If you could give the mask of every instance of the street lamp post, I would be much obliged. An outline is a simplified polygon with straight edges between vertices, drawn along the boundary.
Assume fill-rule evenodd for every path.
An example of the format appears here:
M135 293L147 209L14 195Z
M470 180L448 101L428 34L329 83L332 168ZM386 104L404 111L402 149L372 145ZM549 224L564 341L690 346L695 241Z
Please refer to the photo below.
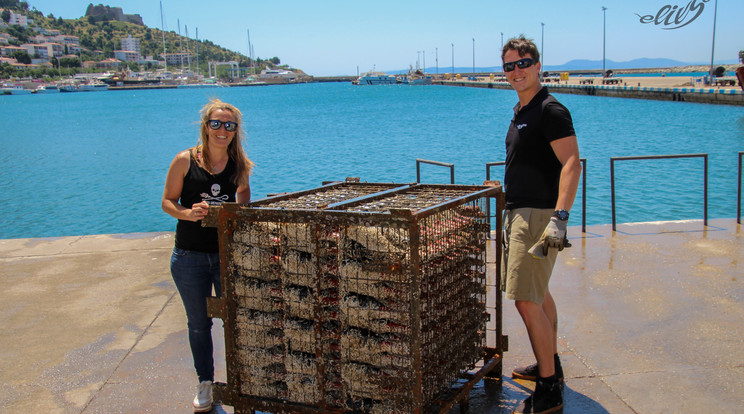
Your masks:
M503 37L504 33L503 32L499 33L501 34L501 48L503 51L504 40L503 42Z
M475 40L476 39L472 38L473 46L473 76L475 76Z
M606 13L607 7L602 6L603 16L603 64L602 75L604 78L606 71L605 61L606 57Z
M454 45L455 44L451 43L452 50L451 55L452 53L452 74L454 77Z
M712 46L711 57L711 62L709 74L712 81L713 73L714 58L715 42L716 23L717 15L717 0L715 2L714 9L714 13L713 34Z
M544 29L545 23L541 22L541 51L540 55L541 69L543 68L544 60L544 53L545 55L544 48ZM542 81L544 71L543 73L542 71L540 74L540 78Z
M436 74L438 74L438 48L435 48L435 62Z
M423 52L423 64L422 73L425 74L426 72L426 62L425 58L426 54L424 49Z

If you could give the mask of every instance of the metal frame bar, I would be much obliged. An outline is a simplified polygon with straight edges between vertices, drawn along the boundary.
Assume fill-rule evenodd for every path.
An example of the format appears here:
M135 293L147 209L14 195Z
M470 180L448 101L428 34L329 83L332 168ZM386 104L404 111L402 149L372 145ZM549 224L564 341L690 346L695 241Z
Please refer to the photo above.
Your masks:
M382 187L390 189L394 189L407 184L383 183L365 183L354 181L338 181L328 183L317 189L298 191L297 192L283 193L252 201L245 204L252 207L260 207L281 201L295 199L304 195L319 194L326 191L332 191L341 188L348 188L370 186Z
M587 162L586 158L580 158L580 162L582 163L582 233L586 233L586 180ZM490 175L490 167L495 166L505 165L505 161L501 161L499 162L492 162L486 163L486 180L489 181L491 180Z
M704 226L708 225L708 153L701 153L699 154L685 154L669 155L641 156L611 157L610 160L611 188L612 229L614 231L616 231L616 208L615 185L615 180L614 165L615 161L643 160L664 159L695 158L704 158Z
M416 182L419 183L421 182L420 175L420 167L421 163L447 167L450 169L450 184L455 184L454 168L454 164L428 160L422 159L416 159L416 168L417 178Z
M741 225L741 214L742 192L742 159L744 156L744 151L740 151L738 154L738 170L737 193L737 223Z

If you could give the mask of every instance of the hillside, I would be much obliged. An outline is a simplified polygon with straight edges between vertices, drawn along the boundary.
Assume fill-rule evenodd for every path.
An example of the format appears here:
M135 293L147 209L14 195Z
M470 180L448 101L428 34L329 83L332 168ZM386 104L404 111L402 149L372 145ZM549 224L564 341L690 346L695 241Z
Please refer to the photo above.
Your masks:
M241 67L256 66L260 68L272 68L280 64L280 59L276 57L265 59L256 58L254 63L245 55L219 46L207 39L196 40L179 35L173 31L163 33L160 29L144 26L138 14L124 14L120 8L100 5L94 6L90 5L86 11L89 15L76 19L55 18L51 13L45 16L43 12L23 1L13 0L0 0L0 7L9 9L26 16L35 23L26 28L15 25L0 28L0 32L6 32L18 39L17 44L28 43L37 33L30 27L59 30L61 34L78 36L82 50L78 57L78 62L72 61L60 62L61 66L78 67L81 62L90 60L97 61L114 57L114 51L121 49L121 39L130 36L140 39L141 56L151 56L157 60L163 60L164 47L163 40L165 38L165 53L189 52L195 56L198 42L199 68L200 73L207 73L207 61L237 61ZM126 63L132 70L151 69L152 65L140 68L136 63ZM196 71L196 56L192 60L192 70ZM123 21L115 20L119 15Z

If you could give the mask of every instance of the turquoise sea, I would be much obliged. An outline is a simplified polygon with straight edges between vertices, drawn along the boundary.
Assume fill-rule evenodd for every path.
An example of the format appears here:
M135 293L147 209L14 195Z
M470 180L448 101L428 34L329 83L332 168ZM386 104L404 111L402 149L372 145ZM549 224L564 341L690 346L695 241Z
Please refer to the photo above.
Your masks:
M348 83L307 84L186 90L146 90L0 97L0 128L2 184L0 239L175 230L175 220L161 211L160 200L167 168L177 152L197 143L198 111L210 97L218 97L239 107L244 113L247 153L257 165L251 178L253 200L270 193L301 190L319 186L324 181L354 176L370 182L415 182L415 158L454 163L457 184L481 184L485 178L485 163L504 160L504 137L516 98L514 91L440 86L355 86ZM670 154L709 153L709 218L735 218L736 206L738 151L744 151L744 111L743 107L555 94L572 112L583 158L587 158L587 224L611 223L610 157ZM651 161L628 161L616 164L617 222L699 219L703 216L703 164L699 158ZM423 166L422 182L445 183L450 173L442 167ZM581 224L581 197L579 193L572 214L572 224ZM501 166L492 168L492 177L499 180L504 173Z

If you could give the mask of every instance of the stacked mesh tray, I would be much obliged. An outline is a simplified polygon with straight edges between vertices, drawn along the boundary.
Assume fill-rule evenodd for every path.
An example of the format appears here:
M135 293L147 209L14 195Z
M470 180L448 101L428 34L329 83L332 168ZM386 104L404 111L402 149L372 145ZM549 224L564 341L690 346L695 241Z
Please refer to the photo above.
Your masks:
M368 184L346 182L266 199L244 206L224 204L218 221L221 237L224 312L217 312L225 319L228 381L227 403L239 409L259 409L275 412L334 412L402 413L423 412L466 371L484 358L486 313L486 244L490 228L485 212L489 198L501 193L500 187Z

